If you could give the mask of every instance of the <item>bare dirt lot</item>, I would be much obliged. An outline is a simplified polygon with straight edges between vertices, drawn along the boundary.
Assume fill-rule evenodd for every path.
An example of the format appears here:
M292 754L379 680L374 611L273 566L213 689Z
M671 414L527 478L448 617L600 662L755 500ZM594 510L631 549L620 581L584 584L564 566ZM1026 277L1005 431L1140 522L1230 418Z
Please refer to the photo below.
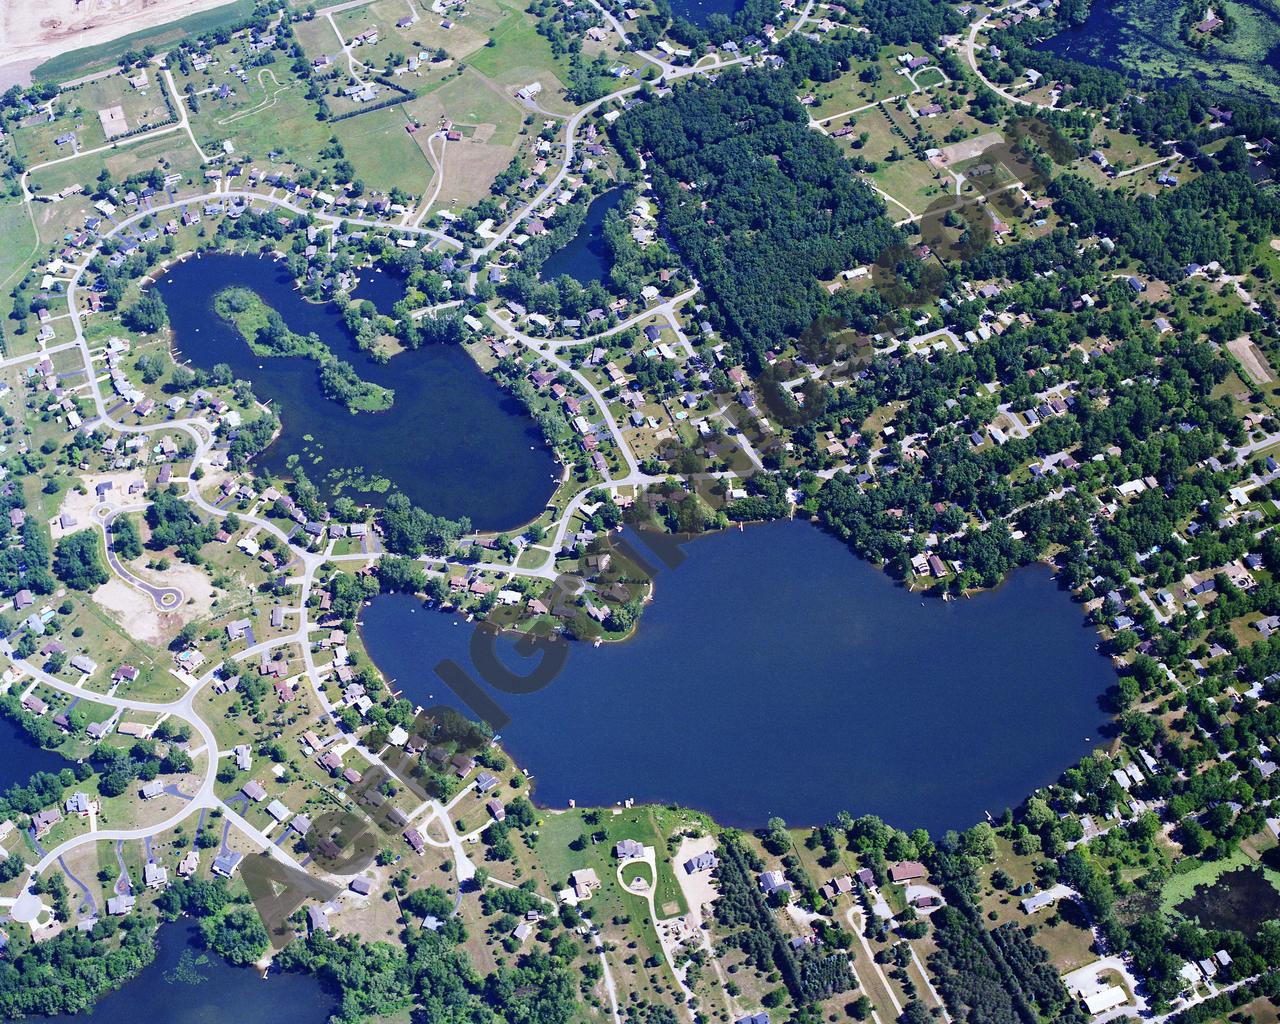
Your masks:
M105 609L129 635L155 646L163 646L187 623L210 613L215 593L208 576L196 567L171 559L169 568L163 572L150 571L144 567L147 555L127 564L130 571L154 586L179 588L187 600L174 611L162 611L156 608L150 596L128 584L113 574L111 579L94 592L93 599Z
M1247 374L1259 385L1270 383L1275 378L1266 359L1258 349L1247 334L1239 338L1227 343L1227 347L1233 356L1239 360Z
M222 6L231 0L36 0L0 0L0 67L16 63L30 64L77 48L99 44L192 14Z
M942 147L936 157L932 158L932 162L937 166L944 167L978 156L987 149L1004 141L1002 135L993 132L985 134L956 143Z

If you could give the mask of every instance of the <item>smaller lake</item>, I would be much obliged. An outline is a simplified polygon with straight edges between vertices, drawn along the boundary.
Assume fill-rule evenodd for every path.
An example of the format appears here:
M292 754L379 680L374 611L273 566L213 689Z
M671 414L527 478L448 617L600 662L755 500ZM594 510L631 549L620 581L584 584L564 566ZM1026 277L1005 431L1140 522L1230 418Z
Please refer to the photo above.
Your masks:
M188 260L169 269L155 284L168 309L177 353L206 371L219 363L229 364L236 378L250 380L257 398L272 407L283 423L279 437L256 461L267 472L287 476L289 456L299 455L307 476L329 497L335 492L330 473L388 479L417 505L434 514L455 518L467 515L478 530L510 529L534 519L544 508L558 480L558 466L538 426L522 405L484 374L460 345L432 344L396 355L381 365L357 348L335 307L305 301L283 265L255 257L223 254ZM320 392L316 363L302 357L256 357L237 330L213 313L212 298L228 285L253 289L297 334L315 333L366 380L395 390L394 406L384 412L352 414ZM385 313L403 294L402 285L393 275L365 272L354 299L368 298ZM347 490L356 501L378 502L377 491Z
M1256 936L1263 923L1280 918L1280 893L1271 880L1277 877L1274 871L1267 872L1250 864L1224 873L1211 885L1197 888L1192 897L1177 906L1178 912L1197 921L1201 927L1214 930L1236 930L1250 937Z
M89 1015L31 1018L38 1024L256 1024L325 1024L338 1006L311 974L273 974L265 982L256 968L235 966L203 948L197 925L188 919L162 925L157 932L157 958L132 981L101 999Z
M1077 27L1067 28L1038 44L1035 49L1061 58L1091 63L1115 71L1123 72L1127 70L1123 60L1123 43L1133 34L1133 27L1125 16L1122 4L1106 0L1092 0L1085 22Z
M512 718L501 739L516 761L535 775L538 800L551 807L609 805L627 798L699 807L729 826L758 827L777 814L795 825L828 823L839 812L873 813L902 828L962 829L1019 802L1091 751L1107 718L1099 700L1117 678L1078 607L1039 565L1016 572L1001 589L966 600L946 602L913 594L852 553L835 538L805 523L780 522L699 539L685 547L686 562L657 576L655 595L630 642L594 647L574 644L560 676L538 692L513 697L486 689ZM474 627L401 594L376 597L362 617L363 635L369 654L406 697L423 705L458 702L431 669L448 657L475 676L468 646ZM498 652L518 676L532 671L503 639Z
M44 749L34 742L21 727L7 718L0 716L0 792L16 784L25 784L37 771L58 772L74 764L56 752Z
M699 27L706 27L707 19L713 14L718 13L730 18L743 6L743 0L671 0L673 17L682 18Z
M584 285L605 279L611 268L611 254L603 232L603 224L608 213L620 205L626 193L622 188L615 188L592 200L583 223L574 238L562 248L551 255L543 264L540 275L543 280L549 281L566 274Z
M199 925L186 919L162 925L156 935L156 959L130 982L103 997L89 1014L31 1018L41 1024L162 1024L286 1024L326 1024L339 1005L311 974L274 974L264 981L255 968L240 968L201 946Z

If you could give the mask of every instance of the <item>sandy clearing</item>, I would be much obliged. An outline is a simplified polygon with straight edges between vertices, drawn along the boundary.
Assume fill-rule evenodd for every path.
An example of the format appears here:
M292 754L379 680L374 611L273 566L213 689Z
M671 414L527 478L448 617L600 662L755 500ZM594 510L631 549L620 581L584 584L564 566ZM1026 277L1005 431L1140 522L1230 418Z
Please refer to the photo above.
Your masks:
M0 67L22 63L28 75L34 64L78 48L101 44L141 30L157 27L189 15L223 6L232 0L37 0L0 0Z
M1245 335L1227 343L1227 348L1235 358L1239 360L1247 374L1252 378L1255 384L1262 385L1270 383L1274 380L1274 375L1265 358L1253 342L1249 335Z
M163 572L148 571L144 564L149 555L145 554L140 558L124 564L139 578L158 587L178 587L188 599L174 611L161 611L155 607L151 597L115 576L94 592L93 599L107 611L128 634L153 646L164 646L186 623L207 615L211 611L215 593L212 583L203 571L186 563L171 559L169 569Z
M1005 141L1002 135L996 132L992 132L942 147L936 156L932 157L930 162L940 167L946 166L976 157L986 150Z
M83 474L78 478L86 490L83 494L73 488L65 493L51 527L54 540L69 532L75 532L89 527L100 521L93 509L100 504L95 491L100 483L111 483L111 489L107 495L107 503L114 507L140 502L140 494L131 499L128 494L128 488L131 483L143 480L140 471L120 471L99 474ZM67 530L61 529L58 520L65 514L70 514L76 522Z
M672 867L689 909L688 915L698 928L702 926L704 908L717 898L718 894L711 871L702 871L690 874L684 870L684 863L699 854L714 852L718 843L714 836L704 836L696 838L684 837L672 861Z
M161 646L167 636L173 636L185 624L181 612L161 612L155 608L149 596L114 577L94 592L93 599L108 612L126 633L153 646Z

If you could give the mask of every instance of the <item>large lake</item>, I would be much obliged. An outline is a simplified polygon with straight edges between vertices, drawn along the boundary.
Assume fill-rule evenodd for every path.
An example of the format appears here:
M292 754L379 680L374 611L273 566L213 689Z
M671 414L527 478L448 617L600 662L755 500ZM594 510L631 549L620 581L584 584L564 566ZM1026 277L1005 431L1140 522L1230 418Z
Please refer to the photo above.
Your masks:
M288 456L298 454L310 479L331 494L331 471L390 480L418 506L451 518L467 515L478 529L509 529L538 516L554 489L558 467L538 427L523 407L488 378L458 345L430 345L395 356L382 366L357 349L335 308L306 301L294 287L287 269L264 258L230 255L208 255L174 266L156 284L166 303L180 356L201 369L227 362L237 378L251 380L257 398L271 405L284 424L281 435L258 459L269 472L285 475ZM300 357L256 357L236 330L212 313L212 296L231 284L253 289L299 334L314 332L366 379L396 390L394 406L385 412L352 414L320 393L316 363ZM388 313L397 290L384 280L368 289L368 297ZM350 489L355 500L377 500L377 494Z
M105 996L88 1015L30 1018L36 1024L238 1024L325 1024L338 1006L313 976L301 974L274 974L264 982L256 969L231 965L216 954L206 952L199 943L197 926L188 920L161 925L157 937L157 959L123 987Z
M708 537L688 545L686 562L657 576L655 601L646 609L634 640L596 648L575 644L562 674L539 693L516 697L493 692L512 719L501 738L516 760L536 776L536 796L547 806L606 805L625 800L676 802L706 810L727 824L754 828L776 814L796 825L828 822L840 811L877 814L901 828L961 829L1017 803L1091 750L1107 718L1098 700L1117 678L1078 608L1042 566L1020 570L998 591L948 603L912 594L809 524L781 522ZM423 704L458 702L431 671L445 657L471 670L468 644L474 627L401 594L377 597L364 613L363 632L370 655L408 698ZM512 670L525 673L511 645L503 641Z

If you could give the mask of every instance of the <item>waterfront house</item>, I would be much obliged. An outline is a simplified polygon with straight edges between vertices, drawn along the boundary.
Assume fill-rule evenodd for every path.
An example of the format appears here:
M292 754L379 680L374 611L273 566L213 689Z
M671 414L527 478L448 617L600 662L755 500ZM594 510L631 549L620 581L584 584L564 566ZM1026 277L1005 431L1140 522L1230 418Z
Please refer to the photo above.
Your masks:
M923 864L915 861L902 861L890 867L889 874L890 880L896 883L906 882L926 877L927 872Z
M713 852L708 851L697 855L684 863L684 868L687 874L691 875L700 872L714 869L718 863L716 856Z
M632 839L625 839L620 841L615 845L614 850L615 856L620 860L642 858L644 855L644 848L642 844L636 840Z
M168 884L168 875L166 867L153 861L148 861L144 866L144 882L148 889L160 889Z
M48 709L47 703L33 694L29 694L22 699L21 704L24 709L37 716L41 716L45 714Z
M55 807L51 807L38 812L32 816L31 821L33 832L37 840L44 837L62 818L61 812Z
M771 895L775 892L791 893L792 885L786 881L782 871L769 870L761 873L759 883L762 892L766 895Z
M109 915L114 916L124 916L131 912L136 903L136 899L132 896L126 894L114 896L108 899L107 904L107 910Z

